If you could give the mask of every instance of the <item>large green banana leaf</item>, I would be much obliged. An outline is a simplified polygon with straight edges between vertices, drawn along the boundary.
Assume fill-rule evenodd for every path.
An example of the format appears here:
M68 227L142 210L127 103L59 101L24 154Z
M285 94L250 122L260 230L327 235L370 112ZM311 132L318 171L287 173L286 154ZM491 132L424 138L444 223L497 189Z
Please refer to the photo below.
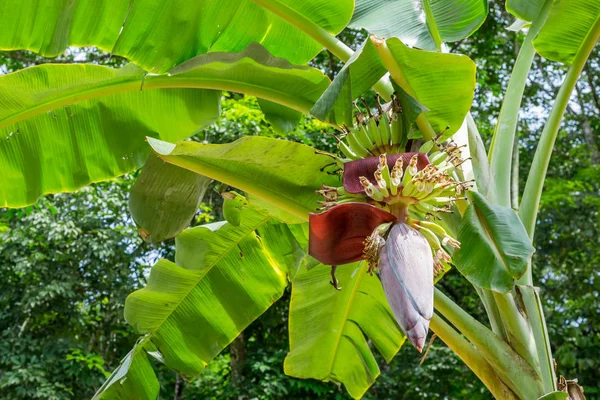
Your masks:
M367 274L368 263L362 262L338 267L336 274L341 290L337 291L330 284L330 267L322 265L306 270L301 270L295 277L292 283L292 295L289 320L290 342L290 352L284 363L285 373L298 378L311 378L342 383L354 398L360 398L373 383L380 372L367 341L367 337L385 358L389 362L397 352L405 339L395 321L378 278Z
M425 114L434 129L439 133L449 127L445 134L446 138L459 130L470 108L474 95L476 66L471 59L463 55L435 52L409 48L396 38L390 38L386 42L404 78L404 82L396 82L413 98L426 107ZM368 39L347 63L313 107L311 113L319 118L351 125L352 99L361 94L377 81L387 70L371 39Z
M129 59L146 70L158 73L165 73L176 65L197 55L212 52L239 52L252 42L259 42L276 56L286 58L294 63L306 63L323 48L308 35L276 15L250 0L200 0L193 2L182 0L44 0L41 5L38 0L4 0L0 5L0 50L26 49L51 57L62 54L68 46L94 46ZM334 34L340 32L350 20L354 5L352 0L270 0L279 6L288 8L303 18Z
M0 163L3 167L0 183L0 206L18 207L33 203L42 194L74 190L89 183L114 177L143 166L149 150L144 140L147 135L174 142L189 136L217 118L219 111L219 92L193 89L223 89L255 95L307 113L330 82L318 69L292 66L287 60L272 57L261 45L253 44L241 53L212 53L199 56L179 66L172 74L146 76L144 71L131 64L118 70L96 65L41 65L0 77Z
M443 42L451 42L460 40L470 35L478 29L484 21L488 12L488 0L356 0L356 8L349 26L365 28L370 32L384 38L397 37L408 45L429 50L440 49Z
M554 3L547 21L533 43L536 50L539 54L548 59L568 64L572 63L574 58L589 36L595 43L600 35L600 1L588 0L562 0Z
M409 48L396 38L391 38L386 41L390 51L402 72L404 82L395 82L420 103L429 109L425 114L435 131L439 133L449 127L444 135L448 136L456 132L461 126L471 106L474 96L476 80L476 65L469 57L462 55L432 52Z
M159 157L168 162L240 189L300 218L308 220L308 213L316 210L319 198L315 193L322 185L339 186L339 178L336 173L338 168L332 164L332 159L324 155L316 154L312 147L288 141L263 137L244 137L232 143L226 144L204 144L196 142L181 142L174 144L148 138L150 144Z
M228 223L221 222L185 230L176 239L176 256L175 263L162 259L153 267L146 287L131 294L125 303L125 319L145 336L140 345L167 365L188 376L193 377L201 373L206 365L249 324L273 304L282 295L288 280L288 273L297 269L305 255L287 226L273 222L271 217L247 206L241 213L240 225L236 227ZM122 379L112 379L102 387L104 391L120 391L123 398L145 398L135 391L135 385L123 386ZM127 370L122 364L118 376L129 377L143 375L139 368L146 366L135 367L132 362ZM143 357L134 351L132 357ZM144 380L151 380L145 373Z

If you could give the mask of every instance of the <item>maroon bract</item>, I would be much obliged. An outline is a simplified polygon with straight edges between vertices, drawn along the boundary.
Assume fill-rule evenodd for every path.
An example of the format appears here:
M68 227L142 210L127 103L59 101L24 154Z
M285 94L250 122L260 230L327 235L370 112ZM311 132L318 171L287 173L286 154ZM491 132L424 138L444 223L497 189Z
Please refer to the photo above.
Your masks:
M379 157L374 156L363 159L344 163L343 180L343 186L346 191L353 194L361 194L365 193L364 188L359 179L362 176L366 177L372 184L377 185L374 174L379 164ZM392 167L400 157L402 158L404 171L409 164L410 160L414 155L418 155L417 169L421 170L427 166L430 162L426 154L424 153L409 152L409 153L387 155L387 164Z
M342 265L363 259L364 241L381 224L396 221L395 216L377 207L363 203L349 203L336 206L327 211L317 214L311 213L309 223L309 254L325 265Z

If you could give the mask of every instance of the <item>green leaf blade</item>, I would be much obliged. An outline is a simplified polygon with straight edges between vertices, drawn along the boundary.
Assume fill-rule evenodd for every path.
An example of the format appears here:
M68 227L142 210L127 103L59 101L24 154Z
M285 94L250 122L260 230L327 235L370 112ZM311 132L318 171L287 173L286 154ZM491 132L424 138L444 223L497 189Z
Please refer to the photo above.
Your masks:
M312 147L282 140L262 137L244 137L230 144L218 145L207 145L194 142L180 142L170 151L165 152L161 150L162 142L149 138L149 142L159 157L168 162L225 183L262 199L306 221L309 213L316 210L318 198L315 192L323 185L339 186L339 178L333 171L337 168L331 165L331 158L316 154Z
M386 41L390 51L402 72L405 82L396 82L408 93L429 110L424 113L436 132L441 132L448 126L450 127L445 135L449 136L458 130L470 108L474 96L476 67L473 61L466 56L453 54L426 51L409 48L396 38L391 38Z
M506 0L506 10L513 15L521 20L531 22L537 17L541 8L544 3L544 0Z
M280 235L285 226L278 226L279 239L265 246L264 242L272 239L275 234L267 232L274 227L268 224L272 218L249 207L243 210L240 227L225 223L213 224L184 230L176 239L176 263L162 259L153 267L146 287L131 294L125 304L125 319L151 341L168 366L190 376L197 376L211 360L249 324L266 310L282 295L287 283L288 268L298 261L283 254L292 254L297 258L305 254L296 252L297 246L291 233ZM260 240L256 232L262 232Z
M259 42L277 56L286 58L295 63L303 64L313 58L322 48L313 38L283 19L250 0L208 0L191 4L184 1L163 3L152 0L138 0L134 2L101 0L87 0L74 2L70 0L51 0L44 9L39 9L36 1L8 0L0 11L0 20L3 26L3 34L0 38L0 49L6 50L27 49L48 57L53 57L63 53L68 46L97 47L113 54L125 57L148 71L160 74L197 55L212 52L235 52L243 49L252 42ZM276 0L278 4L288 7L301 16L333 34L339 33L350 20L353 9L353 2L349 0L336 1L312 0L299 2L290 0Z
M596 1L578 0L565 0L554 3L547 21L537 37L532 41L537 52L545 58L567 64L571 64L586 39L589 35L596 36L596 41L600 33L600 3Z
M455 255L454 259L459 270L468 280L478 287L503 293L509 292L514 287L514 280L519 278L524 274L531 259L534 249L522 224L513 210L490 203L480 194L471 192L472 202L467 211L457 239L461 242L461 248Z
M451 42L463 39L469 36L479 28L486 18L488 11L487 0L443 0L439 1L423 0L414 1L410 0L357 0L354 14L350 23L351 27L364 28L380 37L387 38L395 37L412 47L429 50L437 50L440 42Z
M319 265L309 270L299 271L292 284L292 298L290 308L290 352L286 358L284 368L286 374L296 377L328 380L343 383L352 397L359 399L373 383L379 374L379 370L365 337L366 335L387 360L391 360L405 340L397 325L385 298L380 282L377 278L366 274L366 263L338 266L336 273L342 291L336 291L330 284L330 266Z

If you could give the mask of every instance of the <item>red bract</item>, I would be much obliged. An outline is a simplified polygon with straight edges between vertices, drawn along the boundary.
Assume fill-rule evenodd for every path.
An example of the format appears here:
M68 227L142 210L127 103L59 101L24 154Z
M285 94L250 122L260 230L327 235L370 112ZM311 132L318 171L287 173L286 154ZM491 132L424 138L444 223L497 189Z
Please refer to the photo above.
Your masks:
M372 184L376 185L374 174L379 164L379 158L375 156L344 163L343 180L343 185L346 191L353 194L361 194L365 192L364 188L361 184L359 178L362 176L366 177ZM403 161L403 169L405 170L409 163L411 158L416 154L418 154L417 170L421 170L429 164L429 159L425 153L408 152L410 153L394 154L387 156L387 163L390 169L391 169L400 157Z
M365 203L349 203L336 206L329 210L318 214L311 213L309 223L309 254L325 265L341 265L357 261L362 259L365 238L373 232L375 228L384 223L395 221L396 217L386 211Z

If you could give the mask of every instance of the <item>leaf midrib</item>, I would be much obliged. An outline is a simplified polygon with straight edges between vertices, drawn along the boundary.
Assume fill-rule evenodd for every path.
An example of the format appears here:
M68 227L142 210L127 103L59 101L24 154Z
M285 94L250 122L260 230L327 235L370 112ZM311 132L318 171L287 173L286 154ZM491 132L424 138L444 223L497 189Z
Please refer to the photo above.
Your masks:
M298 97L294 97L284 91L253 84L246 83L230 79L200 78L165 76L146 77L143 87L149 89L202 89L225 90L242 93L262 98L293 109L306 114L312 108L313 102ZM73 92L68 92L63 96L48 101L37 103L20 112L11 115L0 120L0 128L8 126L58 108L87 100L115 94L140 90L142 79L138 78L124 82L112 83L96 86L90 89L80 90Z
M328 375L329 377L333 371L333 366L338 353L339 347L341 340L344 335L345 326L349 319L349 315L356 296L359 291L358 289L365 275L365 270L366 264L363 260L359 264L359 276L356 281L349 299L348 304L344 313L343 322L334 346L334 350Z
M184 296L179 300L168 314L153 331L146 336L148 337L153 336L162 326L166 321L170 319L175 311L181 304L190 294L198 285L207 274L211 272L214 267L235 247L239 245L239 243L249 235L254 232L262 226L270 221L273 217L268 216L255 226L244 235L240 236L238 240L232 242L231 246L230 246L219 256L215 260L209 267L205 268L204 273L200 274L197 280L190 288ZM264 247L262 243L260 247ZM182 267L178 265L179 268L184 268Z
M261 182L247 180L236 177L236 174L229 171L218 166L200 161L193 156L183 155L166 155L156 152L157 155L164 160L178 166L182 167L237 188L262 199L274 205L279 208L292 214L308 222L309 213L313 211L302 204L293 199L274 191L269 186L264 186ZM178 159L182 161L177 163ZM285 201L280 200L285 198Z

